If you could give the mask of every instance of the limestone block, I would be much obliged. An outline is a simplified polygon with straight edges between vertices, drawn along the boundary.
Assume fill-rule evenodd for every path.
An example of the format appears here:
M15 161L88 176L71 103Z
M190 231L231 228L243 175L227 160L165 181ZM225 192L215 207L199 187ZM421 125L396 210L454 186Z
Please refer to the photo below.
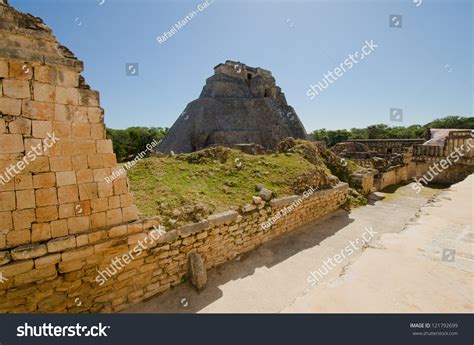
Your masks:
M88 230L89 229L90 221L89 216L80 216L76 217L67 218L68 224L69 233L72 234L83 232Z
M99 101L99 95L97 91L83 89L79 89L79 104L85 106L94 107L98 107L100 106Z
M63 156L59 157L52 157L49 159L50 163L50 167L51 171L55 172L66 171L72 171L72 162L71 157L66 156Z
M102 108L98 107L88 107L88 116L89 122L94 123L102 123L103 121L103 114L104 112Z
M70 87L68 87L56 86L56 102L60 104L69 105L78 105L78 89Z
M61 254L61 258L64 262L82 259L82 258L86 258L94 254L94 247L92 246L88 246L88 247L76 249L64 252Z
M106 212L98 212L100 213L95 213L91 215L91 228L98 228L106 226L107 224Z
M294 195L292 196L288 196L276 199L271 200L270 202L270 206L273 208L277 208L289 205L291 204L300 198L298 195Z
M21 134L0 134L0 154L5 153L20 153L24 151L24 147L23 138Z
M76 247L76 240L75 236L66 236L68 237L63 237L50 240L47 244L48 252L51 253L63 251L67 249Z
M17 116L21 114L22 101L21 100L2 97L0 97L0 113L7 115Z
M263 201L268 201L272 198L273 194L273 192L265 188L261 188L260 193L259 191L259 195Z
M24 99L22 103L22 116L35 120L47 120L49 121L53 119L55 112L55 104L51 103L36 101L29 100Z
M35 221L36 221L36 216L35 209L30 209L26 210L17 210L12 212L13 224L15 229L28 229L31 227L31 223ZM29 235L28 233L28 237L29 239Z
M9 126L9 132L12 134L20 134L31 135L32 123L30 119L19 117L9 123L8 128Z
M10 278L20 274L28 272L32 270L34 266L34 261L30 259L31 260L26 260L15 262L2 266L3 277Z
M31 241L34 242L39 242L47 240L51 238L51 236L50 223L38 223L32 225Z
M12 212L10 211L6 211L4 212L0 212L0 232L3 230L11 230L13 227L13 223Z
M229 224L236 220L239 215L238 212L229 210L231 211L227 211L211 215L207 219L210 227L218 226L224 224Z
M15 192L9 191L7 192L0 192L0 211L5 211L14 210L16 207Z
M16 248L15 248L11 251L11 255L14 260L25 260L39 257L47 254L47 249L46 245L42 244L32 244L30 245L21 246Z
M34 66L34 79L38 81L51 84L55 84L57 79L57 77L56 68L55 68L51 66L44 65L40 65L38 66Z
M91 125L87 123L72 123L72 137L75 138L90 138L91 136Z
M33 186L35 189L42 188L46 188L55 186L56 182L55 175L55 173L40 173L42 174L33 175Z
M35 268L43 268L49 266L54 265L59 262L61 258L61 254L57 253L56 254L52 254L48 255L38 258L34 261Z
M22 80L31 80L33 76L33 69L31 65L27 63L16 61L10 61L9 64L9 78L17 79Z
M247 213L252 211L256 209L257 208L256 205L252 204L248 204L241 206L241 210L243 213Z
M26 98L30 98L30 91L29 82L25 80L7 79L3 79L2 86L3 84L3 94L8 97L13 98L19 99Z
M48 102L54 102L55 100L55 94L56 90L54 85L43 83L37 82L33 82L33 96L35 101ZM52 117L52 112L51 115Z
M51 136L53 132L52 127L52 122L48 121L39 121L33 120L32 123L32 132L34 137L37 138L47 138L49 133Z
M115 209L106 211L107 223L107 225L116 225L122 223L122 211L119 207L119 209Z
M52 206L50 206L40 207L36 208L36 220L39 222L50 222L58 219L59 215L58 213L58 209L56 205Z
M204 288L207 282L207 273L204 261L202 257L196 252L191 252L188 257L189 263L189 273L191 282L198 291Z
M56 180L57 186L61 186L74 185L76 184L76 175L75 171L65 171L61 172L57 172L56 175Z
M185 225L177 229L180 236L182 237L186 237L193 234L201 231L209 227L209 222L206 220L200 222L191 224Z
M35 191L36 197L36 202L37 206L45 206L54 205L58 204L57 193L56 188L44 188L42 189L38 189Z
M6 238L7 244L7 246L11 247L26 244L30 242L30 231L29 229L25 229L17 230L16 229L12 231L9 231Z
M63 143L65 139L73 137L72 136L72 132L71 123L65 122L60 122L54 121L53 124L53 130L56 136L60 138L61 138L61 142ZM77 146L76 149L77 151Z
M32 188L30 189L17 191L16 193L17 207L18 210L25 209L33 208L36 206L35 201L35 194L33 189Z
M68 235L68 231L67 220L65 219L59 219L61 220L56 220L51 222L51 234L52 238L63 237Z
M71 69L59 68L57 70L57 79L58 85L76 88L79 84L79 75L77 71Z

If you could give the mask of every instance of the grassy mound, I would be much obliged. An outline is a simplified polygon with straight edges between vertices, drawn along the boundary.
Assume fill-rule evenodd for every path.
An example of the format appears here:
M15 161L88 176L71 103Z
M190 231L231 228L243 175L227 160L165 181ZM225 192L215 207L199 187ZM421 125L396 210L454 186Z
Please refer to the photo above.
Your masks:
M327 159L319 150L329 151L306 141L298 141L291 147L282 148L278 154L250 155L224 147L215 147L192 153L172 156L146 158L137 163L128 173L135 203L143 216L154 216L159 215L167 226L174 227L204 219L211 213L228 210L231 206L240 206L251 202L252 196L257 195L256 186L260 184L269 189L277 196L300 194L311 187L328 188L338 183L339 179L330 172L335 167L326 165Z

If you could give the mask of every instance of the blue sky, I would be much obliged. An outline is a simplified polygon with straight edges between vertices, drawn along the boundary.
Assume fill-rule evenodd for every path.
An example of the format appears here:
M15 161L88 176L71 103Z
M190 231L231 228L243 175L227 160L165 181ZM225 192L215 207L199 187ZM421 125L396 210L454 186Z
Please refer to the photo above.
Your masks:
M107 126L116 129L132 126L170 127L188 103L198 97L207 78L212 75L214 66L229 59L271 70L278 84L285 93L289 104L295 108L307 130L361 127L377 123L392 125L424 124L435 118L451 115L473 116L473 1L450 0L358 1L236 1L216 0L165 43L159 44L156 38L204 1L112 0L10 0L10 4L21 10L41 17L52 29L58 40L85 62L84 76L92 88L100 91ZM312 100L306 94L310 84L319 82L326 72L340 65L350 54L360 50L366 40L373 40L379 47ZM403 108L403 122L390 122L389 108ZM402 28L389 28L389 15L402 15ZM138 76L126 76L126 63L139 63Z

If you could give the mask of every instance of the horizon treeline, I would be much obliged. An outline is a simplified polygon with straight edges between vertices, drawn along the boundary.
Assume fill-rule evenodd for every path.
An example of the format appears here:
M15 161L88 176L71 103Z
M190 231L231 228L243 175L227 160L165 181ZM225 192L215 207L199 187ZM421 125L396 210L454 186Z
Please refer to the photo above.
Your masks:
M443 118L432 121L424 125L412 125L407 127L401 126L391 127L384 124L379 124L371 125L365 128L359 128L332 130L328 130L324 128L312 131L309 135L312 139L319 141L324 141L328 147L330 147L341 141L355 139L412 139L416 138L429 139L429 128L443 128L474 129L474 117L448 116ZM150 143L154 140L160 141L168 132L170 128L164 127L142 127L136 126L125 129L115 129L107 128L107 138L112 140L113 144L113 149L116 154L118 162L124 162L133 158L139 153L146 149L146 145Z

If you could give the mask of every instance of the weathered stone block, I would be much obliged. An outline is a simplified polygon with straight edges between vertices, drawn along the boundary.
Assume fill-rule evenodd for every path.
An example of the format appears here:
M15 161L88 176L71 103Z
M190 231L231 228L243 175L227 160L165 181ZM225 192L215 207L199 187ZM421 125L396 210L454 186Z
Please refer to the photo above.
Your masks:
M86 258L94 254L94 249L93 245L88 247L83 248L67 251L62 253L61 256L62 261L66 262L67 261L80 260L78 259Z
M268 201L272 198L273 194L273 192L265 188L261 188L260 193L259 191L259 195L263 201Z
M64 171L69 171L73 170L72 168L72 164L71 157L66 156L64 157L52 157L49 159L50 163L50 167L51 171L55 172Z
M56 102L60 104L69 105L77 105L78 103L78 89L69 87L56 86Z
M207 220L201 222L185 225L177 229L180 236L185 237L201 231L209 227L209 224Z
M5 153L20 153L24 151L23 135L19 134L1 134L0 137L0 154Z
M42 189L38 189L35 191L36 197L36 204L39 206L47 206L54 205L58 204L57 193L57 192L56 188L46 188Z
M22 105L23 112L22 116L35 120L48 120L48 121L52 120L55 112L55 104L51 103L36 101L29 100L24 99Z
M34 261L35 268L43 268L49 266L54 265L59 262L61 258L61 254L57 253L58 254L52 254L44 256L39 258Z
M76 247L76 240L75 236L70 236L66 237L63 237L50 240L47 244L48 252L51 253L63 251L67 249L73 248Z
M276 199L274 199L270 201L270 206L273 208L277 208L289 205L297 200L298 200L299 196L298 195L294 195L292 196L283 197Z
M26 209L33 208L36 206L35 199L35 194L33 189L29 189L27 190L20 190L16 192L17 205L17 209Z
M34 137L37 138L47 138L49 133L51 136L53 132L52 127L52 122L48 121L39 121L33 120L32 123L32 132Z
M25 260L39 257L47 254L47 249L46 245L42 244L32 244L30 245L22 246L15 248L11 251L11 255L14 260Z
M33 186L35 189L42 188L47 188L55 186L56 182L55 175L54 173L40 173L42 174L33 175Z
M16 207L15 192L9 191L7 192L0 192L0 211L5 211L14 210Z
M16 229L28 229L31 227L31 223L37 220L36 219L35 209L29 209L27 210L21 210L13 211L12 215L14 227Z
M239 215L239 213L235 211L224 211L224 212L213 214L208 217L209 227L213 227L218 226L224 224L229 224L236 220Z
M17 116L21 114L21 104L22 104L21 100L2 97L0 97L0 112L4 114L4 115L8 115Z
M50 222L54 220L58 219L58 209L56 205L52 205L54 206L50 206L40 207L36 208L36 217L38 222Z
M35 101L48 102L54 102L55 100L55 86L49 84L37 82L33 82L33 86L34 94L33 92L34 99ZM53 115L53 113L52 112L51 115L51 119Z
M23 80L31 80L33 76L33 69L31 65L31 64L18 61L10 61L9 66L9 78Z
M2 83L3 85L3 94L7 96L7 97L20 99L25 98L30 98L30 91L29 82L24 80L6 79L4 79Z
M76 172L74 171L65 171L61 172L57 172L56 175L56 180L57 186L61 186L74 185L76 184Z
M77 216L79 217L74 217L68 218L68 224L69 234L73 234L86 231L89 229L89 221L90 221L88 216Z
M14 120L9 123L9 130L11 134L18 134L31 135L31 133L32 125L31 120L24 118L21 117Z
M34 79L44 83L55 84L56 82L57 75L56 70L54 67L45 65L41 65L37 66L34 66Z
M207 273L204 261L202 257L196 252L191 252L188 257L189 263L189 268L190 282L194 285L196 289L200 290L204 288L206 284L207 280Z
M34 242L39 242L47 240L51 238L50 223L38 223L32 225L31 241Z

